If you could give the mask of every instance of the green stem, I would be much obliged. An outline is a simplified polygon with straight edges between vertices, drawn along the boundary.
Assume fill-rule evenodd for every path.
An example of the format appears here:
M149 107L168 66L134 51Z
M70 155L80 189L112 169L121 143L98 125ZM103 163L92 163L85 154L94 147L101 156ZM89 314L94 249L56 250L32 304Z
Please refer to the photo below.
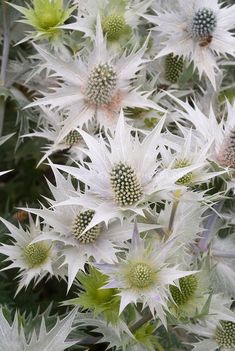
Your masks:
M3 0L2 6L3 26L3 36L4 38L2 58L1 65L1 70L0 74L1 82L0 82L2 86L5 86L7 74L7 67L9 54L10 38L10 33L8 17L7 12L7 5L5 1L6 0ZM0 97L0 136L2 135L4 119L5 115L5 101L4 97Z
M179 200L176 200L173 204L171 213L169 221L168 231L170 232L172 231L175 218L175 217L177 210L179 202Z
M0 138L2 135L3 127L5 112L5 100L4 96L0 96Z
M9 54L10 40L10 31L8 18L7 9L7 5L5 0L3 0L2 6L2 10L3 30L3 37L4 41L3 46L2 60L1 65L1 75L2 85L4 86L6 82L7 68Z
M158 351L165 351L165 350L161 344L156 340L155 341L155 346L156 346Z
M132 333L134 332L144 324L152 319L152 314L149 312L148 312L136 322L129 328Z

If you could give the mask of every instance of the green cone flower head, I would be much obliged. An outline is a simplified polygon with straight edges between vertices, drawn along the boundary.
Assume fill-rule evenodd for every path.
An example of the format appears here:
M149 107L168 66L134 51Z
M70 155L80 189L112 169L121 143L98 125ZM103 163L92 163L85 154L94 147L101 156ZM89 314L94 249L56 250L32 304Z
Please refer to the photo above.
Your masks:
M178 80L183 71L184 65L183 57L182 56L180 57L176 55L170 54L169 53L166 57L165 62L165 78L171 83L177 83Z
M72 229L73 236L82 244L86 244L93 243L97 239L101 232L101 226L97 225L90 229L84 233L83 232L89 224L94 216L95 212L90 210L87 210L83 212L78 214L75 218L73 222Z
M74 7L68 8L64 8L63 0L32 0L32 7L25 8L21 6L13 5L12 6L23 14L26 17L21 21L32 26L39 32L48 33L57 31L59 30L55 28L63 24L69 17L74 9Z
M104 33L109 41L117 41L123 37L131 33L132 31L130 27L126 22L125 16L126 10L128 3L127 1L116 1L110 0L107 6L107 7L102 15L102 28Z
M173 301L169 305L172 315L181 320L184 320L189 318L193 318L199 314L203 314L206 309L211 303L210 295L208 293L208 283L206 279L206 275L201 272L197 272L197 273L186 276L179 279L179 286L171 285L169 287L170 293Z
M126 25L124 17L122 15L116 14L115 13L113 14L108 16L103 19L102 25L104 32L107 36L107 39L112 40L117 40L125 31Z
M174 285L174 280L191 275L195 272L189 271L181 271L174 267L172 267L166 262L168 254L173 242L169 242L156 247L153 241L146 243L139 235L136 223L135 225L131 243L128 244L129 250L118 263L110 264L105 264L101 263L96 265L101 271L109 277L109 282L103 288L114 288L119 289L119 295L121 299L120 303L119 314L131 303L142 303L143 307L148 306L153 316L158 315L162 322L166 327L166 322L165 309L167 309L167 301L169 296L168 291L168 285Z
M223 347L230 348L231 348L235 347L235 323L234 323L230 321L221 321L219 326L217 326L215 334L215 338L219 345Z
M193 174L194 173L190 172L185 175L177 180L177 184L186 185L190 184L192 182ZM175 164L175 168L183 168L191 165L190 164L186 159L181 159L183 160L177 160L177 162Z
M28 265L33 268L33 267L37 267L40 266L45 263L49 256L50 248L46 243L42 242L37 242L39 243L30 244L25 247L24 252L24 257Z
M81 285L82 289L79 293L79 297L63 302L67 305L81 306L85 309L92 309L96 315L102 313L108 321L112 322L118 314L119 302L120 299L117 295L117 289L109 288L111 289L101 289L107 282L108 277L100 272L94 267L89 267L89 274L82 272L78 272L77 279Z
M194 294L197 288L198 284L198 280L196 276L195 275L191 275L189 276L183 277L179 279L179 288L175 286L170 286L170 290L172 297L174 301L178 307L187 303Z

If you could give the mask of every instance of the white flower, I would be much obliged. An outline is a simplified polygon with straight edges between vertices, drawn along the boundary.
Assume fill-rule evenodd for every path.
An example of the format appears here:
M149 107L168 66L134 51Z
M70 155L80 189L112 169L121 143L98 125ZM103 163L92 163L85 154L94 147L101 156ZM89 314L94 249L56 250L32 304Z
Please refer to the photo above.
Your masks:
M110 219L117 218L121 220L134 214L138 214L143 215L143 209L148 208L150 202L161 200L170 191L182 186L174 183L186 174L200 165L185 167L182 169L162 169L157 159L159 152L156 147L163 142L161 135L161 131L164 121L164 117L150 134L141 142L137 133L132 134L131 128L125 123L123 113L121 113L116 129L114 137L108 137L109 144L101 137L97 140L83 131L79 131L83 137L88 148L86 152L89 157L90 161L76 167L56 165L58 169L65 171L72 175L82 182L87 185L88 189L84 195L77 203L95 211L94 217L88 226L87 230L104 221L107 225Z
M100 126L106 129L111 129L115 128L120 109L124 107L157 108L162 111L160 107L146 98L151 94L141 92L136 88L130 85L130 81L133 80L145 61L143 57L146 47L146 43L137 53L133 50L130 55L123 53L121 57L117 57L107 50L99 19L98 18L95 45L93 50L86 59L78 57L70 62L65 62L45 51L44 49L37 47L39 53L46 62L45 66L55 72L53 75L63 79L63 83L59 83L59 87L54 88L55 93L48 94L43 98L27 106L46 105L50 105L50 107L60 109L65 108L69 111L69 116L64 122L64 126L59 135L60 140L63 140L69 132L79 126L87 125L94 117Z
M156 207L147 211L146 217L150 220L156 219L155 220L161 227L157 230L158 234L158 242L171 240L174 239L174 245L180 254L171 257L171 263L178 264L189 266L192 261L192 256L188 253L191 252L192 246L199 237L203 227L202 224L203 218L203 214L207 208L204 204L206 201L203 192L183 191L176 191L172 200L166 202L163 209L157 211ZM156 235L152 235L152 237L156 239Z
M120 260L118 264L98 264L97 267L105 274L109 276L110 282L103 288L117 288L121 291L119 294L121 298L120 307L120 314L128 304L140 302L143 304L143 308L148 306L153 316L158 317L166 327L166 320L165 311L168 310L167 306L167 302L169 298L169 284L174 285L177 279L190 275L195 272L189 271L182 271L177 269L177 267L171 266L167 263L167 258L173 254L172 250L172 241L166 244L155 246L151 241L147 247L145 240L141 239L137 231L137 227L135 227L131 243L129 247L129 252Z
M218 319L219 315L215 316L211 316L204 322L197 323L196 325L189 325L183 327L190 332L192 332L201 337L204 337L204 340L198 342L192 345L194 346L193 351L217 351L218 349L222 351L235 351L235 313L233 316L227 318L229 319L224 320L222 315L220 320Z
M235 168L235 123L234 119L235 109L235 103L231 104L227 101L222 116L216 116L211 106L208 116L205 115L195 103L193 107L187 102L181 101L172 96L177 103L183 108L183 111L177 108L177 113L181 115L183 119L189 121L193 124L195 128L195 135L201 139L201 145L211 143L211 148L208 154L208 158L213 161L217 163L221 166L227 168Z
M76 313L76 309L71 312L62 320L58 319L56 324L53 328L48 331L46 327L46 323L44 318L42 318L41 324L38 332L33 331L33 332L29 339L26 336L21 324L19 322L21 317L16 314L13 323L9 324L3 313L1 308L0 313L0 351L21 351L25 350L30 351L53 351L51 350L63 351L77 342L73 342L75 341L66 342L66 339L72 330L72 323L74 319Z
M112 262L117 260L116 253L126 245L123 243L131 238L133 225L125 220L121 227L120 222L112 221L107 228L102 222L94 226L87 230L87 228L95 214L95 210L91 210L88 202L85 207L80 203L86 203L86 197L83 201L83 195L73 187L71 180L64 177L51 165L56 181L56 186L49 183L50 189L53 195L54 199L48 201L52 208L48 209L44 207L40 209L27 208L26 210L43 218L45 224L54 229L48 231L44 230L44 233L33 242L39 242L48 240L61 242L65 245L60 248L60 255L64 260L61 266L68 266L68 290L69 290L79 270L84 270L85 263L92 262ZM156 228L159 225L143 224L139 224L141 232ZM94 201L93 205L94 209L96 205Z
M187 174L181 178L177 180L177 183L187 186L191 186L195 184L200 184L223 173L223 171L219 172L213 172L210 164L208 161L212 153L212 146L213 140L212 135L207 143L203 142L200 138L193 134L194 130L186 128L184 130L182 127L183 138L175 135L175 142L172 141L171 146L172 149L164 147L161 147L160 150L164 167L175 168L183 168L187 166L200 164L200 166L194 171Z
M156 11L157 16L144 16L157 25L156 31L160 32L163 37L162 45L163 49L158 53L157 57L163 56L172 53L192 60L198 69L200 77L204 72L208 77L215 89L216 85L215 76L218 69L216 58L222 56L229 54L235 56L235 39L231 31L234 29L235 6L225 6L221 7L217 0L195 0L191 1L185 0L177 0L177 10L174 5L172 10L160 11Z
M77 0L78 6L76 21L77 22L62 26L62 28L67 29L77 30L85 33L85 36L94 39L94 30L98 12L100 14L102 26L104 33L111 42L116 41L120 42L123 39L129 39L130 34L136 29L140 22L141 15L144 15L151 4L154 0L131 0L127 2L122 0L118 1L108 0L89 0L81 3Z
M62 141L60 137L60 133L63 127L62 125L64 121L67 117L63 111L54 111L42 105L41 124L39 130L29 134L24 135L24 137L38 137L42 138L47 139L48 143L43 147L44 155L39 162L39 164L41 163L52 154L59 151L66 151L74 158L78 160L83 158L84 154L81 150L81 147L84 147L84 143L82 138L76 130L71 130Z
M30 216L30 224L27 230L23 229L19 223L19 228L18 228L9 222L0 217L0 219L10 232L8 235L12 237L13 241L12 245L3 244L0 247L0 253L9 256L5 259L13 262L3 270L14 268L20 268L19 276L20 280L16 294L25 286L27 288L32 279L36 284L44 278L47 274L55 275L57 257L55 249L48 242L42 241L38 243L32 243L33 239L40 237L42 232L38 218L35 223Z

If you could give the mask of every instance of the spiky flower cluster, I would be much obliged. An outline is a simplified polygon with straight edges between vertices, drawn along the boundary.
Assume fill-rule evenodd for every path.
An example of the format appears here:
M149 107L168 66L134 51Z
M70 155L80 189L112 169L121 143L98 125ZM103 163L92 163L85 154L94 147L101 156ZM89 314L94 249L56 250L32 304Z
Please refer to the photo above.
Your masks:
M170 286L170 291L173 299L177 306L180 306L188 302L195 292L197 288L198 285L198 281L195 275L189 275L191 276L184 277L179 279L179 288L175 286Z
M177 0L173 1L151 0L26 0L26 5L5 2L0 6L4 22L0 30L3 34L0 76L0 142L1 148L0 245L0 273L0 351L59 351L88 348L99 343L111 351L185 350L190 351L235 351L235 320L234 307L235 285L235 204L235 94L234 90L235 30L235 5L227 0ZM50 306L59 316L50 317L49 308L41 315L32 316L41 304ZM23 16L15 26L9 23L16 10ZM79 306L73 312L58 308L57 301L64 306ZM33 30L24 35L20 22L30 25ZM14 302L24 314L13 316ZM2 137L1 132L12 128L12 134ZM16 163L9 155L14 148ZM27 45L13 45L17 42L28 41ZM36 206L35 194L42 195ZM16 303L11 297L20 292ZM12 124L15 109L17 125ZM8 116L7 125L3 124L4 115ZM18 283L11 283L15 273ZM37 145L42 145L42 156ZM11 137L9 144L1 145Z
M79 242L84 244L93 242L96 240L100 233L101 228L100 225L97 225L85 232L86 228L90 223L95 213L96 212L89 210L85 210L87 211L82 212L77 215L73 221L72 228L72 232L74 236Z
M193 177L193 173L191 172L189 172L182 177L177 180L177 182L178 184L187 185L191 183ZM175 164L175 168L182 168L186 167L190 165L189 161L185 160L187 159L183 159L181 160L177 160Z
M126 164L119 161L112 169L110 175L111 184L114 194L115 202L120 206L127 206L132 205L138 202L141 197L143 192L134 169Z
M142 289L144 289L150 287L154 282L156 274L153 270L148 264L140 262L133 265L130 270L129 275L129 279L133 288Z
M48 259L49 255L49 250L50 250L49 246L45 243L44 242L40 242L38 243L30 244L25 247L24 250L24 257L27 263L30 267L36 267L40 266Z
M92 103L99 105L107 104L111 101L117 82L117 75L112 66L107 63L103 63L105 64L100 64L92 70L89 76L85 94L86 94L88 100Z
M114 14L107 16L102 22L102 27L104 32L109 40L117 40L125 30L125 26L126 26L125 20L123 16L118 14Z
M177 83L178 80L180 76L183 71L184 64L183 59L182 57L175 56L172 54L170 54L166 56L165 63L165 79L172 83Z
M213 10L208 8L202 8L204 9L199 9L194 15L191 26L191 32L194 38L198 39L206 37L212 35L217 23L216 15L215 14Z
M71 146L80 142L81 141L81 137L78 131L77 130L73 130L68 133L68 134L65 138L65 143L70 146Z
M215 337L215 338L218 343L220 347L225 347L229 349L235 347L235 323L228 321L221 321L219 326L216 328Z
M228 167L235 168L235 130L231 130L229 134L224 140L220 151L219 158L220 162L223 166Z

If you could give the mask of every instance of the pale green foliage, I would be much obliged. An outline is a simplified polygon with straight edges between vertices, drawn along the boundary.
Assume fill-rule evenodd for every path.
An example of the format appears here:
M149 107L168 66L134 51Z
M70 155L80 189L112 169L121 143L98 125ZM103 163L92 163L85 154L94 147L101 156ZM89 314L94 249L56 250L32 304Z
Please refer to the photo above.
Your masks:
M18 316L16 312L13 323L9 323L5 317L1 309L0 318L0 351L50 351L55 350L62 351L66 349L70 346L76 342L67 342L66 340L68 336L72 330L72 324L77 310L74 310L70 313L62 320L57 320L55 325L49 330L47 330L46 323L45 319L43 318L38 332L34 331L31 335L25 335L23 327L20 321L20 316Z

